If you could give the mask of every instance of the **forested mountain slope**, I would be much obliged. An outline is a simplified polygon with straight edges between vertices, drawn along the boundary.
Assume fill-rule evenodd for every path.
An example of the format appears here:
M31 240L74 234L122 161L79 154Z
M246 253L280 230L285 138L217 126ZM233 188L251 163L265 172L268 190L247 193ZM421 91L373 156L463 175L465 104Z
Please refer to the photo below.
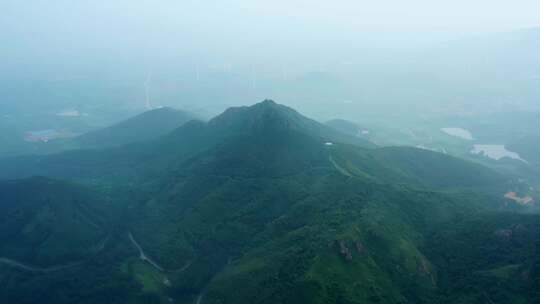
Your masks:
M0 257L13 259L31 264L48 266L82 260L94 251L98 251L108 234L109 219L104 209L106 205L103 198L97 193L89 189L65 182L38 177L25 180L4 181L0 183Z
M535 303L540 275L536 266L540 241L539 216L520 214L526 207L507 208L511 203L502 198L512 185L508 178L476 164L434 152L404 147L378 148L364 140L343 134L302 116L297 112L269 100L250 107L233 108L206 123L193 120L159 139L112 149L77 151L35 159L27 158L27 166L14 159L0 161L3 176L9 177L42 174L87 182L99 179L91 193L97 197L84 213L75 207L86 201L87 190L79 190L76 199L58 194L28 205L28 222L42 218L39 211L46 201L59 209L46 225L68 227L71 237L82 243L101 238L89 233L87 222L111 232L105 251L99 252L87 263L53 273L30 273L7 264L0 280L7 288L0 287L0 299L10 300L29 288L47 294L46 290L22 282L36 280L51 285L51 303L101 303L110 295L110 303L408 303ZM36 193L73 193L71 185L37 178ZM85 282L70 282L68 290L59 283L80 272L93 287L93 292L83 293ZM11 183L30 183L17 180L1 187L2 196L8 197L13 191ZM2 252L22 250L17 242L6 241ZM26 233L22 226L14 226L14 235ZM71 248L71 240L67 238L57 244ZM30 293L22 302L31 303L37 299Z

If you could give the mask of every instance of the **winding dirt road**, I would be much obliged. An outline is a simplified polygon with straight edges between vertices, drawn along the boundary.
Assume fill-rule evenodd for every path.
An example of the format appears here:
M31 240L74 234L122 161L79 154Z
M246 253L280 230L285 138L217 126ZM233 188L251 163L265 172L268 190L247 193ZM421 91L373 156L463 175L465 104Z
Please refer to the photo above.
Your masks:
M195 304L200 304L202 300L204 295L202 294L200 294L197 298Z
M59 271L75 267L81 265L87 261L84 260L67 264L57 265L46 267L41 267L28 264L18 261L4 257L0 257L0 264L4 264L12 267L21 269L30 272L34 272L47 273ZM110 234L99 244L95 251L95 254L99 254L105 247L106 244L110 238Z
M133 245L136 247L139 252L139 258L144 261L145 261L155 268L161 272L172 273L179 273L183 272L189 268L193 263L194 262L193 260L186 262L186 264L182 267L178 269L172 270L168 270L159 265L158 263L153 260L145 253L143 249L137 241L136 241L131 232L130 233L129 231L128 236Z
M139 258L144 261L145 261L158 270L162 272L165 272L164 268L162 267L146 255L144 251L137 241L136 241L131 232L129 232L128 236L133 245L138 249L139 253Z
M62 265L53 266L49 267L40 267L27 264L10 259L6 258L0 258L0 263L5 264L9 266L31 272L37 272L46 273L58 271L74 267L82 264L84 262L78 262Z

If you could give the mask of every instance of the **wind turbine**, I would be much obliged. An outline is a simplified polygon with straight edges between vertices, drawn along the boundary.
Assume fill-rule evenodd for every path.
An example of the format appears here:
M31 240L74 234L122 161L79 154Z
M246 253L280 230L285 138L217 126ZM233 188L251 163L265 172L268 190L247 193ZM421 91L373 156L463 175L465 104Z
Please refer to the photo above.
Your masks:
M151 71L147 73L147 77L145 83L144 82L145 90L145 98L146 104L145 106L147 110L149 110L153 109L150 99L150 84L152 76L152 72Z
M257 83L257 75L253 66L252 64L251 68L252 88L255 89L256 89Z
M285 65L283 65L282 68L282 75L283 81L287 81L288 79L288 75L287 71L285 67Z

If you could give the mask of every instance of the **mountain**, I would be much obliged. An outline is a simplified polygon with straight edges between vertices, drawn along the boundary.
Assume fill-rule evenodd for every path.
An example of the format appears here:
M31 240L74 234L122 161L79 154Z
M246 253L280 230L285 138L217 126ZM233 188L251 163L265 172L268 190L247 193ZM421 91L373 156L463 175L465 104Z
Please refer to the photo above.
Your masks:
M49 179L36 177L24 180L5 181L0 183L0 257L45 267L56 264L66 264L70 262L82 260L100 247L107 235L107 217L101 209L103 199L91 190L68 183Z
M32 123L35 119L26 118L27 122L18 122L19 118L10 117L4 121L0 121L0 127L5 130L0 136L3 144L0 148L0 157L28 155L48 155L68 151L84 149L99 149L123 146L127 144L155 139L168 133L196 117L190 113L165 107L148 111L131 118L108 127L102 128L92 131L96 127L90 127L85 120L85 116L75 118L71 117L60 117L56 115L40 116L39 123ZM33 139L28 140L29 134L36 134ZM28 132L28 130L41 130L43 131ZM72 137L82 132L80 136ZM89 119L94 121L96 118Z
M8 159L0 163L3 175L33 175L37 172L91 184L96 198L90 200L109 220L111 240L106 247L78 269L68 269L53 273L35 274L4 267L0 279L0 290L0 300L30 303L43 299L52 303L250 303L533 303L540 298L538 255L540 248L540 217L535 214L524 214L525 206L510 206L504 195L513 185L509 178L476 164L438 153L407 147L377 147L362 139L344 134L305 117L291 109L270 100L248 107L232 108L208 122L192 121L157 139L109 149L78 151L36 159ZM47 179L34 187L41 191L62 193L73 187L90 189L70 184L50 185ZM58 195L53 198L60 210L73 210L70 200ZM87 239L87 233L74 229L70 235L81 242ZM18 248L18 243L6 243L5 252ZM53 224L67 222L61 217L56 217ZM83 213L96 222L100 217ZM70 280L82 275L84 280ZM11 193L10 187L0 193Z
M195 118L192 114L182 111L164 107L145 112L132 118L109 127L81 135L74 140L83 148L98 148L120 146L136 142L149 140L157 138L168 133Z
M303 116L294 110L267 100L250 107L231 108L208 122L191 121L163 136L150 140L137 142L119 147L112 147L95 151L87 149L69 151L54 155L14 157L0 160L0 179L22 178L37 175L42 175L59 178L98 179L115 176L120 178L143 174L150 171L159 173L170 168L171 162L180 163L184 160L212 147L220 144L227 139L238 139L248 135L259 136L263 139L266 135L273 134L288 130L307 135L321 143L330 142L337 142L348 143L361 147L371 148L376 146L366 140L343 134ZM146 128L148 122L137 119L129 123L133 130ZM122 127L114 130L127 130ZM129 131L130 136L136 134ZM108 141L104 140L101 145ZM117 134L121 132L110 132Z
M151 256L168 269L178 269L187 264L192 270L176 278L175 296L182 297L204 295L204 303L316 303L320 301L339 302L339 295L354 303L397 303L418 298L427 303L436 298L437 271L420 249L429 231L438 225L459 223L461 214L498 207L504 193L498 191L505 181L489 169L437 153L412 148L368 149L338 143L328 146L315 135L298 132L291 121L269 119L267 124L256 125L243 136L230 138L186 162L158 188L148 201L141 201L131 214L134 225L133 232ZM473 188L476 192L456 190L465 187ZM415 278L411 285L404 276Z
M368 128L364 128L353 122L347 120L341 119L332 119L324 124L340 132L348 135L362 138L365 140L370 140L373 136L374 132Z
M360 127L355 123L347 120L341 119L333 119L331 120L326 122L325 124L343 133L348 134L352 136L357 136L361 131Z
M367 148L373 148L375 145L366 140L347 135L336 131L322 124L303 116L294 110L283 105L280 105L271 100L267 100L250 107L231 108L209 122L210 127L218 128L239 134L252 132L267 133L278 132L286 130L290 130L316 137L324 141L333 141L351 144Z
M340 167L353 174L370 178L381 183L404 184L422 186L430 188L472 188L477 190L486 187L496 189L504 188L509 179L483 166L439 153L423 149L408 147L388 147L366 151L337 146L333 151L332 156L334 161L340 163Z

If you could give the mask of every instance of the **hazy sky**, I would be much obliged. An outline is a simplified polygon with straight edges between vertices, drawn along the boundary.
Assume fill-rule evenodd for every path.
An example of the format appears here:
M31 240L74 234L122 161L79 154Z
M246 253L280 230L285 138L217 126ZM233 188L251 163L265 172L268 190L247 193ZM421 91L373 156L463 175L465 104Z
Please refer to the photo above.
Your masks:
M443 39L484 32L506 31L540 26L540 0L458 0L446 1L424 0L379 0L375 1L353 0L275 0L271 1L233 0L208 1L200 0L151 1L139 0L0 0L0 67L19 64L35 64L35 59L41 63L61 64L69 61L92 64L92 57L130 63L144 57L151 61L181 58L187 61L196 56L231 58L245 58L251 54L267 53L266 57L290 55L294 60L300 54L311 55L309 50L316 49L321 52L330 47L327 53L337 52L358 43L372 46L386 39L401 47L416 40Z
M191 30L211 29L215 30L246 27L250 30L261 28L271 28L273 23L282 22L295 26L314 28L326 27L335 28L351 27L356 30L391 31L416 30L479 31L498 31L540 26L538 15L540 8L540 0L461 0L445 1L423 0L379 0L375 1L355 0L328 1L318 0L285 0L263 1L244 0L198 1L181 0L171 1L117 0L113 1L31 0L27 1L3 0L0 3L2 14L0 31L23 31L22 27L40 32L50 30L87 30L93 27L99 30L110 26L109 30L124 30L128 27L144 31L165 30L182 26L192 26ZM223 27L215 28L218 24Z
M70 0L1 0L0 5L0 36L13 44L36 46L45 41L51 44L69 41L82 44L90 44L102 41L120 42L137 45L154 42L166 44L168 39L178 38L198 40L217 39L248 40L255 37L270 35L275 39L290 37L298 39L309 39L306 34L336 35L342 33L385 32L466 32L503 31L540 26L540 0L458 0L446 1L424 0L379 0L375 1L355 0L328 1L318 0L284 0L262 1L244 0L198 1L184 0L169 1L119 0L80 0L76 1Z
M167 88L175 92L192 88L194 84L178 85L178 79L199 79L199 68L203 75L211 75L214 66L231 67L226 73L236 83L249 83L252 88L256 73L258 78L257 94L264 89L264 79L281 79L285 73L293 76L328 71L328 67L344 72L345 78L360 71L367 75L361 82L363 86L358 98L380 100L381 92L373 91L371 97L366 91L392 83L403 88L386 99L393 100L405 95L404 90L412 91L409 73L398 64L424 62L424 53L440 55L432 50L465 36L473 36L464 43L480 47L481 60L474 56L469 62L487 62L484 54L495 50L506 55L506 48L493 48L475 35L540 27L540 0L331 0L213 0L0 0L0 81L6 89L8 81L14 83L13 90L22 94L29 91L24 87L18 88L17 80L63 82L78 79L94 80L104 87L118 90L118 99L125 98L126 88L134 88L132 94L139 96L150 70L154 76L154 89L162 78L175 84ZM190 100L200 95L210 100L222 99L225 91L235 98L239 91L229 90L226 82L215 80L212 84L222 90L204 88L189 94ZM527 52L516 52L514 58L528 60L536 57L538 29L524 47ZM436 82L431 86L454 89L452 81L436 81L444 72L437 70L417 82L420 92L427 80ZM522 48L521 44L511 41L495 39L497 45L505 44ZM350 68L351 63L374 65L370 68ZM103 95L115 99L115 95L104 89ZM92 90L85 87L84 91L90 100ZM453 66L447 59L443 55L442 64ZM341 91L340 99L353 99ZM262 98L277 95L263 91ZM331 96L330 91L311 95ZM251 96L245 97L251 101L260 98ZM527 72L524 77L537 77ZM472 55L466 48L465 57ZM178 94L167 99L179 99ZM518 75L504 72L500 75ZM411 99L420 94L411 93ZM380 82L374 81L376 74Z

